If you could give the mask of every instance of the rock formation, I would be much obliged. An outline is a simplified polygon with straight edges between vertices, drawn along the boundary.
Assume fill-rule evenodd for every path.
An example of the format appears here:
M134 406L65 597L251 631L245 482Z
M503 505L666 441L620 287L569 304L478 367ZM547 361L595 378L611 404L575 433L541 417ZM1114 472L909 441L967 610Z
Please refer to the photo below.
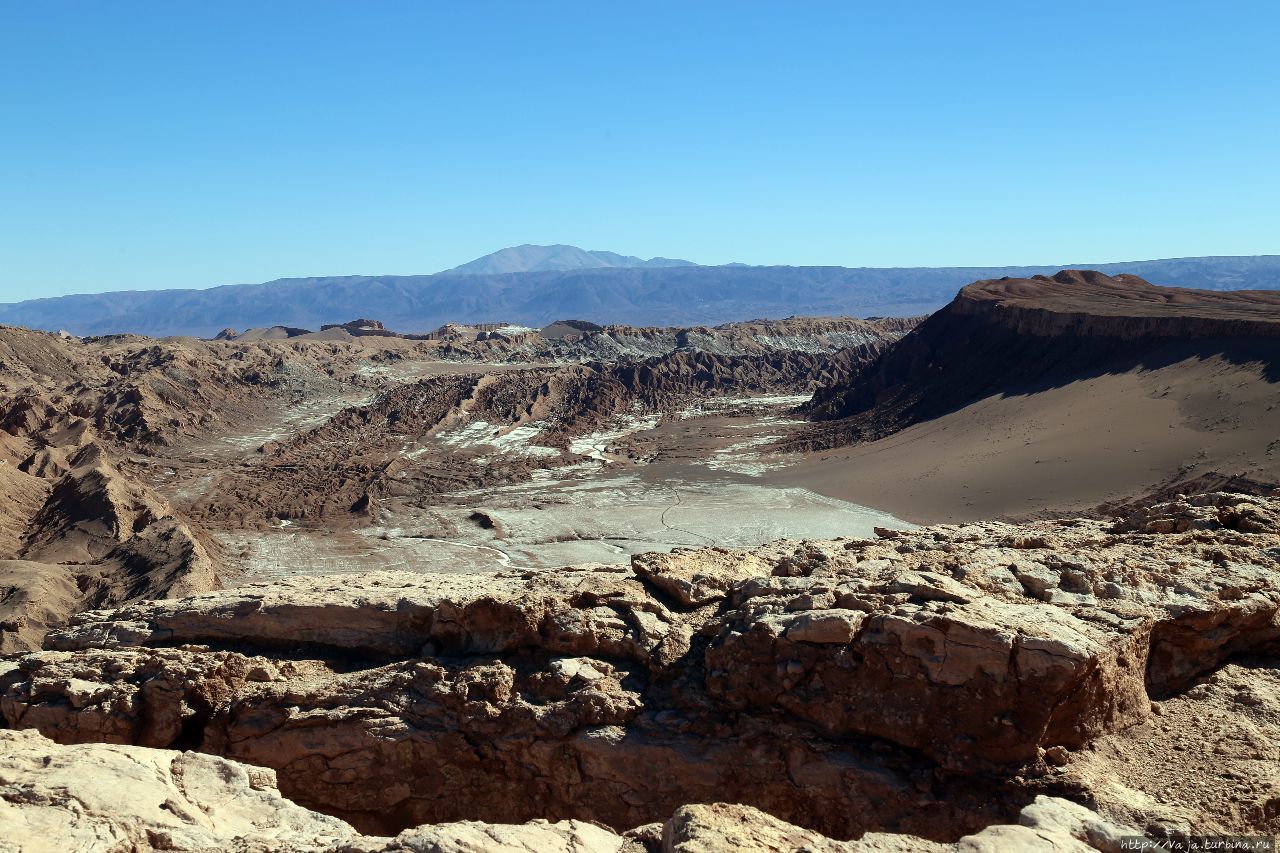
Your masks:
M237 423L250 422L283 397L340 385L331 375L346 365L348 382L359 381L355 351L316 344L297 350L274 344L240 345L176 340L159 342L132 336L86 340L0 327L0 485L6 498L0 505L0 652L37 648L45 631L78 610L218 588L219 554L202 530L157 493L137 470L138 460Z
M916 837L871 832L855 842L837 842L745 806L715 803L680 807L666 822L639 827L623 836L584 821L531 821L517 826L467 821L410 828L393 838L361 835L343 821L299 807L280 796L272 770L196 753L111 745L60 746L32 731L0 732L0 825L5 831L4 848L36 853L67 850L274 851L285 853L423 853L430 851L493 851L497 853L642 853L652 850L693 853L745 850L786 852L800 848L838 853L1007 849L1013 843L1026 850L1105 849L1135 830L1109 823L1084 807L1060 799L1041 797L1021 812L1018 824L993 826L954 845L935 844Z
M357 837L343 821L302 809L279 796L272 771L207 755L98 744L73 747L58 746L34 732L0 732L0 848L27 851L104 850L323 850Z
M620 420L669 417L683 409L720 398L771 394L804 395L820 383L853 373L880 351L880 344L816 353L793 350L751 355L721 355L699 350L684 350L636 361L597 362L486 373L439 375L391 388L370 402L343 410L321 425L263 449L263 457L253 469L221 471L208 501L191 508L195 517L215 523L251 526L276 518L341 523L354 508L362 512L369 506L366 496L398 493L422 495L525 481L536 471L582 461L584 456L571 450L573 439L607 429ZM540 452L496 453L485 439L518 429L527 429ZM431 446L431 439L469 427L482 432L464 437L476 447ZM410 459L400 451L415 449Z
M403 851L1025 850L1119 850L1123 836L1280 832L1280 499L1269 486L1275 412L1276 301L1270 294L1177 292L1129 278L1070 272L1046 279L979 282L929 321L789 318L704 328L639 328L566 321L544 330L488 324L404 337L363 319L319 331L255 329L215 341L69 338L0 328L0 820L0 844L117 849ZM1131 489L1088 516L876 530L875 537L638 554L629 563L481 571L432 549L439 572L368 570L366 543L395 540L402 566L420 570L418 542L483 551L490 565L518 566L506 538L551 506L541 481L606 470L620 480L730 448L759 448L799 425L805 432L780 445L798 448L897 434L983 400L1028 396L1125 371L1144 373L1160 406L1184 413L1195 437L1218 436L1240 469L1187 465L1145 497ZM333 533L332 566L263 583L237 576L250 544L307 548ZM475 502L477 488L511 486L513 510ZM811 426L789 418L798 396L817 389ZM1199 365L1177 385L1165 370L1179 358ZM936 468L913 433L905 451ZM1168 473L1155 461L1136 466L1144 479ZM978 419L984 442L1002 425Z
M686 803L733 801L834 840L896 831L970 849L1000 849L1039 827L994 829L1042 794L1078 796L1114 821L1169 833L1170 809L1071 775L1072 757L1148 724L1156 712L1240 656L1275 654L1280 636L1280 542L1274 501L1243 495L1216 495L1148 508L1120 521L1072 520L1020 526L993 522L885 533L880 539L779 543L743 553L715 549L638 557L634 566L464 575L363 574L290 580L82 614L48 635L47 648L0 664L0 713L11 728L34 729L62 744L103 742L192 749L275 770L285 796L372 833L390 835L427 823L587 820L621 831L664 821ZM1276 819L1267 808L1236 810L1224 802L1195 814L1194 822L1270 832ZM661 844L694 843L700 835L667 824ZM1280 775L1270 771L1256 797L1276 797ZM986 848L958 838L986 830Z

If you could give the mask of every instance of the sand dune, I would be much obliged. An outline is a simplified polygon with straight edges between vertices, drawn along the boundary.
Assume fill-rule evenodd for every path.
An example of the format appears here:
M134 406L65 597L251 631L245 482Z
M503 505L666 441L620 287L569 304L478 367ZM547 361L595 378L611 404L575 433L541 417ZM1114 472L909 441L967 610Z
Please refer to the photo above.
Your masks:
M1069 272L1047 279L981 282L970 287L850 383L818 392L811 412L819 423L795 443L819 451L802 463L770 476L778 481L886 510L916 522L974 519L993 515L1032 516L1134 497L1213 473L1280 482L1280 297L1258 293L1209 293L1154 287L1136 278Z
M1082 509L1153 490L1170 479L1190 479L1212 471L1280 481L1280 386L1263 381L1261 372L1216 359L1191 359L1162 369L1091 378L1032 394L991 396L949 414L912 426L883 439L814 455L802 464L767 475L778 484L805 486L822 494L879 508L916 523L967 520L993 516L1035 516L1047 510Z

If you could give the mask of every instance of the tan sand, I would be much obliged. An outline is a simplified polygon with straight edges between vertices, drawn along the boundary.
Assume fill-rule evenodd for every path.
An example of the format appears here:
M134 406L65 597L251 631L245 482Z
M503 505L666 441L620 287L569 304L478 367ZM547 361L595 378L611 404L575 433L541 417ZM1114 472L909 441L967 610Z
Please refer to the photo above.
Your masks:
M1173 478L1188 478L1212 471L1250 476L1269 481L1280 480L1280 385L1267 382L1256 367L1233 365L1217 357L1203 360L1192 359L1157 370L1108 375L1025 396L993 396L936 419L916 425L878 441L816 454L800 464L765 475L768 482L806 487L821 494L880 509L917 524L969 520L995 516L1033 516L1049 511L1091 508L1105 501L1143 494Z

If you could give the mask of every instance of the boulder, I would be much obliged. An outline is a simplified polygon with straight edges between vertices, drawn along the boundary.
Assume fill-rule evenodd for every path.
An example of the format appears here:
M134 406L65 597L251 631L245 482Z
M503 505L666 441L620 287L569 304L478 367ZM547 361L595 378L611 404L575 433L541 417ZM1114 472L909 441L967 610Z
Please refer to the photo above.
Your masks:
M61 746L32 731L0 731L0 847L27 852L78 850L166 850L193 851L245 849L322 850L357 836L354 830L341 820L306 810L281 797L272 771L208 755L104 744Z

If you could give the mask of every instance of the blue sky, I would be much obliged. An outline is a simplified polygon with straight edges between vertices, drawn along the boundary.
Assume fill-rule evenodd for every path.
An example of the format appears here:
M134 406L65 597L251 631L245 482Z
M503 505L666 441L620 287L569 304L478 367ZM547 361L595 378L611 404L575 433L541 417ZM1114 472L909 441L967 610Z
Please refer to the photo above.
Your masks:
M664 2L77 2L0 0L0 301L116 289L205 286L311 274L430 273L511 244L564 242L594 249L722 262L897 266L1093 262L1175 256L1280 253L1280 4L1273 2L982 3Z

